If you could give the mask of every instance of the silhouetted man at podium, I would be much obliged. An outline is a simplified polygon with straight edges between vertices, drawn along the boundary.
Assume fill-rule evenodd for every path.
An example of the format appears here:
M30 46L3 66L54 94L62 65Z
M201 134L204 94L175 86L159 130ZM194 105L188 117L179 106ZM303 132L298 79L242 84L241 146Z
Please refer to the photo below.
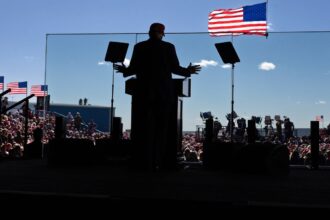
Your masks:
M180 66L176 53L175 47L173 44L163 41L165 26L159 23L154 23L150 26L149 35L149 39L145 41L136 44L134 48L130 64L128 67L121 65L115 65L115 69L119 72L123 73L124 77L135 75L137 83L135 96L138 101L138 106L134 111L135 116L138 120L135 125L132 124L132 140L137 150L141 150L140 157L147 157L140 159L147 161L147 165L149 169L159 169L166 168L164 155L169 144L168 141L171 127L169 125L170 118L173 113L171 107L173 104L174 90L172 80L172 73L186 77L190 77L191 74L198 72L202 68L198 65L190 65L186 68Z

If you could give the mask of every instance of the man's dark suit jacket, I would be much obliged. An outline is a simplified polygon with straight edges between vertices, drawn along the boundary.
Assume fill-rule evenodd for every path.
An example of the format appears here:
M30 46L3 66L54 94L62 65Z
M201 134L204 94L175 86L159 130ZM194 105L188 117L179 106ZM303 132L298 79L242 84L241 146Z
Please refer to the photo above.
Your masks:
M159 166L163 168L168 168L176 162L177 139L176 141L177 123L176 117L177 117L175 100L177 100L172 79L172 73L187 77L191 76L188 69L180 66L174 45L170 43L159 40L149 39L135 45L131 61L126 73L124 73L124 77L136 75L137 81L135 95L132 102L132 130L131 137L134 144L135 154L137 160L142 162L146 166L150 168Z

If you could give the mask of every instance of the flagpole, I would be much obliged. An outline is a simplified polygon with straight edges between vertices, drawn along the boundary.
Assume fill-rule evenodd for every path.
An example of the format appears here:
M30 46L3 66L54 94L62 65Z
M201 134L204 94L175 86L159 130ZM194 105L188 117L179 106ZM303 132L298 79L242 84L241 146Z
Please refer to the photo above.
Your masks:
M23 146L24 144L24 149L26 148L28 140L28 124L29 108L29 102L28 98L25 102L25 109L23 109L23 113L25 118L24 131L25 135L24 137L24 141ZM26 81L26 96L27 98L28 88L28 81Z
M47 84L47 99L49 94L48 92L47 77L47 69L48 47L48 35L46 35L46 39L45 52L45 59L44 76L44 83L45 87ZM46 96L44 96L43 103L43 115L46 119L46 111L50 109L47 109L46 106ZM44 95L46 94L45 92Z
M114 108L113 110L114 106L114 83L115 77L114 79L115 74L115 70L114 65L115 65L113 62L113 66L112 70L113 68L112 77L112 87L111 102L111 115L110 130L110 135L113 135L113 124L114 112Z
M266 35L266 39L268 39L268 6L269 8L268 4L268 0L266 0L266 21L267 27L266 31L267 29Z
M232 144L233 142L233 138L234 122L234 115L233 117L234 109L234 68L235 66L233 62L232 66L231 75L231 91L232 95L231 100L231 109L230 126L230 138ZM231 41L233 45L233 43L234 36L232 33L231 37Z
M48 34L46 34L45 47L45 53L44 76L44 83L42 84L46 85L47 79L47 69L48 53ZM44 95L43 102L43 115L45 121L46 119L46 98ZM42 146L41 158L44 159L45 155L44 156L45 147L43 143ZM45 133L45 127L43 127L43 133ZM47 97L48 95L48 86L47 88Z
M268 0L266 0L266 23L268 20Z
M43 91L44 89L43 94L43 112L45 118L47 108L46 107L46 100L48 96L48 85L47 87L45 83L42 87ZM47 88L47 93L46 91Z

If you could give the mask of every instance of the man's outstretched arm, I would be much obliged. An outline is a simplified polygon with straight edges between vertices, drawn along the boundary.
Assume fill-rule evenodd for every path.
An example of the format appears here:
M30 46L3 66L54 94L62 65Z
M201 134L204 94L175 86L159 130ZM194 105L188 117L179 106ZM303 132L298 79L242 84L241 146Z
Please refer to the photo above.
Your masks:
M188 67L185 68L180 66L179 61L177 56L176 51L174 46L172 46L171 51L171 60L172 72L178 75L184 76L186 77L190 77L192 73L193 74L197 74L201 69L201 66L199 65L193 65L190 63Z
M192 65L191 62L187 68L188 73L191 74L196 74L201 70L201 66L199 65Z

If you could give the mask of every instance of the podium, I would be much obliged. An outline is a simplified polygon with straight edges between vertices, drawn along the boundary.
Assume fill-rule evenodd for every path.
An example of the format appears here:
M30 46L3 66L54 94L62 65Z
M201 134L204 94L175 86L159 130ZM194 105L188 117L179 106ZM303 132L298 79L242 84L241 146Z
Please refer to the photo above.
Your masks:
M135 78L130 78L125 83L125 93L132 96L131 109L131 137L133 144L133 148L132 157L135 165L140 165L144 168L154 168L155 164L154 165L155 160L160 160L160 169L174 169L176 166L177 156L177 152L182 150L182 119L183 97L191 97L191 78L179 79L171 79L172 93L170 94L171 104L166 106L165 107L164 114L169 114L165 116L168 120L160 120L159 124L155 121L152 120L158 120L158 116L151 116L151 120L144 113L149 108L153 108L152 103L147 103L138 93L138 80ZM160 149L152 145L155 143L159 143L158 137L162 138L162 130L165 125L164 135L166 135L166 146L161 147ZM159 129L159 132L150 130L150 126L154 126L155 123ZM150 135L154 135L151 138Z

